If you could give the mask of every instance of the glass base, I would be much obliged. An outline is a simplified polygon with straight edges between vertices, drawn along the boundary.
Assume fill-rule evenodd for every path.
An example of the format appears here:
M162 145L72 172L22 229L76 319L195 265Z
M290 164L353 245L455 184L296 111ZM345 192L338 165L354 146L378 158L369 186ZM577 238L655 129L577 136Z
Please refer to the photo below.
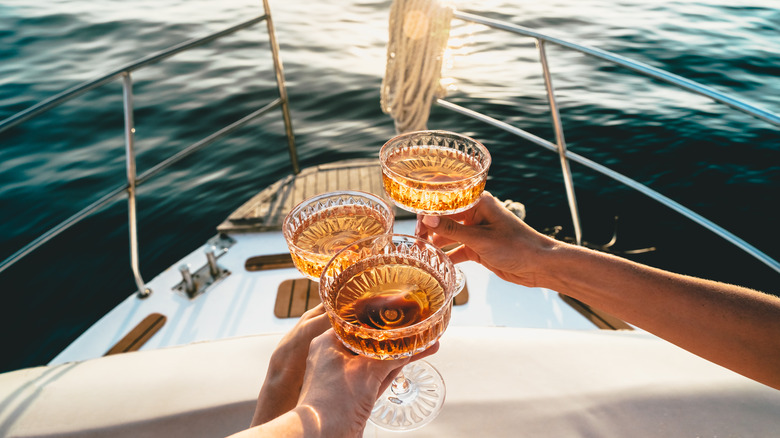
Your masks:
M374 406L370 421L379 428L391 431L410 431L423 427L435 418L439 413L444 402L446 391L443 378L437 370L427 362L419 360L406 365L390 387L379 397Z

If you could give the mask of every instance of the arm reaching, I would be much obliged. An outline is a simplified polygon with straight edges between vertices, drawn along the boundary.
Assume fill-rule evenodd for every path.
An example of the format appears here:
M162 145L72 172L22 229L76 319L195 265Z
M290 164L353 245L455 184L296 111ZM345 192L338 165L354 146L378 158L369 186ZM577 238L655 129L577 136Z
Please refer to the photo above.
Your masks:
M470 260L479 262L505 280L528 286L549 288L603 310L713 362L780 390L780 297L737 286L672 273L630 261L619 257L558 241L537 232L504 208L494 197L486 192L474 208L460 214L442 218L427 216L420 218L417 231L437 245L458 242L464 244L449 253L455 263Z
M266 374L266 378L260 392L251 426L263 424L295 408L303 382L310 342L330 327L323 305L319 305L304 313L293 328L282 339L272 354Z
M296 407L269 421L233 435L230 438L293 437L360 437L377 398L388 387L403 365L430 355L438 350L438 343L410 359L388 360L378 360L358 355L346 349L331 329L314 339L308 349L305 372Z

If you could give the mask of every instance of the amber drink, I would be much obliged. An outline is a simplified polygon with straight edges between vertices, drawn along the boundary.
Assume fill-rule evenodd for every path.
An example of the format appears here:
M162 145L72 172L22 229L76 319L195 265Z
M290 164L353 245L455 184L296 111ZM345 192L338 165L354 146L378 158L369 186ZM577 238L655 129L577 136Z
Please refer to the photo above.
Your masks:
M340 250L358 240L380 234L392 232L394 217L390 206L380 198L368 193L353 191L343 191L323 194L307 199L291 210L284 221L283 230L294 264L303 275L317 281L325 265Z
M419 131L400 135L388 141L380 150L380 160L384 187L391 200L400 207L419 214L451 214L466 210L475 203L484 189L491 158L486 148L476 140L454 133L443 131Z
M451 262L439 249L427 242L412 236L396 235L384 235L359 241L338 253L325 269L320 281L320 294L337 335L347 347L359 354L381 359L394 359L411 356L428 348L441 336L449 323L456 272Z

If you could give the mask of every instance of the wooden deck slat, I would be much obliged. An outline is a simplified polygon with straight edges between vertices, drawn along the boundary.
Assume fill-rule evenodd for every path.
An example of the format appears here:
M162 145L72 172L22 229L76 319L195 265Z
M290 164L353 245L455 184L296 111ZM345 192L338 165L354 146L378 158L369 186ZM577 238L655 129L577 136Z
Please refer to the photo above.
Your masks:
M337 190L338 184L338 179L337 170L334 170L336 169L328 171L325 175L326 179L327 177L327 182L326 186L328 192Z
M139 350L149 339L161 329L167 320L167 317L159 313L152 313L146 317L136 326L132 329L119 341L105 353L105 356Z
M256 271L277 269L295 267L290 253L283 253L281 254L274 254L250 257L245 262L245 269L248 271Z
M344 169L340 169L336 171L338 184L338 190L350 189L354 187L355 189L359 189L359 187L355 185L350 183L350 174L353 170L350 168L346 168Z
M310 280L309 285L308 298L306 308L307 310L312 308L321 303L319 292L319 283Z
M373 193L381 193L383 196L385 193L384 188L382 184L381 174L381 170L379 166L377 166L370 178L370 191Z
M286 193L288 194L279 205L275 212L275 217L274 221L281 224L287 212L289 212L294 206L298 204L296 197L296 185L302 178L295 178L287 187Z
M389 202L381 183L381 172L378 159L357 159L324 164L304 169L297 175L290 175L278 181L256 195L235 211L216 229L221 232L249 232L279 230L286 215L293 207L305 199L318 194L339 190L357 190L372 193L383 198ZM415 215L395 207L396 218L411 218Z
M281 219L279 219L279 212L283 209L287 199L291 198L291 187L295 180L294 178L287 179L271 197L267 207L266 208L266 216L265 223L271 224L277 222L281 225Z
M279 318L286 318L290 317L290 306L294 281L295 280L286 280L281 283L278 289L275 303L274 312L275 316Z
M293 294L291 299L290 310L290 315L302 315L307 309L308 296L310 287L309 286L310 280L306 279L295 279L293 286Z
M368 167L363 167L358 169L357 170L357 176L358 180L362 182L361 189L363 191L374 193L373 188L371 182L371 176Z
M327 179L323 172L315 172L313 175L313 179L315 183L315 194L323 193L327 191Z
M310 175L306 175L305 177L295 179L293 185L292 196L290 201L289 207L286 211L288 212L306 198L305 194L305 190L306 180L310 178Z
M319 194L317 183L319 172L313 172L305 178L304 182L303 199L307 199L318 194Z

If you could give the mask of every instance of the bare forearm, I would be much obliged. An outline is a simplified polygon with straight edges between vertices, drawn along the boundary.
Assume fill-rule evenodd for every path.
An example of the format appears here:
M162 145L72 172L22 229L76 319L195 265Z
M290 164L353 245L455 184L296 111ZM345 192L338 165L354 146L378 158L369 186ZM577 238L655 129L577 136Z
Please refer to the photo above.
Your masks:
M268 422L294 408L297 404L301 383L299 378L291 378L286 375L284 371L272 364L268 369L267 375L259 395L251 426L257 426Z
M780 390L780 298L740 287L671 273L639 264L607 254L565 244L554 244L545 251L535 277L539 286L548 287L610 313L709 360Z
M304 406L300 406L283 414L280 416L264 424L252 427L230 436L229 438L294 438L317 437L323 436L322 431L320 427L318 415L310 409Z

